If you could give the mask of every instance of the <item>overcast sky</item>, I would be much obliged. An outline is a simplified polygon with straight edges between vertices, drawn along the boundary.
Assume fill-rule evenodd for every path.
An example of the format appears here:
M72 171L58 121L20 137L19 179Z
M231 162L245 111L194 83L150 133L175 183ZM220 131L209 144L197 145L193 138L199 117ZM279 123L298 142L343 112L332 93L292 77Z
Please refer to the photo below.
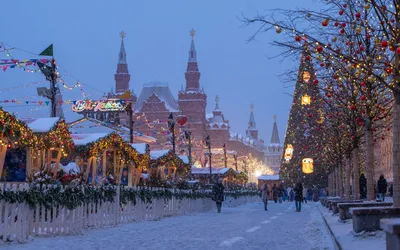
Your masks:
M191 38L188 31L194 28L197 32L195 38L197 57L201 74L200 82L208 96L208 113L214 109L216 94L220 97L220 106L225 116L230 122L232 132L244 133L248 122L251 102L255 104L255 117L261 137L269 143L273 122L273 115L277 113L279 130L282 143L291 102L293 89L284 87L277 76L292 68L297 66L297 62L284 61L268 58L278 54L278 49L268 45L277 35L273 33L263 33L255 42L247 43L247 39L257 30L256 26L245 28L238 18L243 14L250 17L258 12L262 13L269 9L280 8L313 7L313 0L196 0L117 0L113 1L99 0L93 1L71 0L66 1L36 0L34 1L6 1L1 4L2 12L0 16L0 41L8 45L6 48L18 48L9 51L14 59L29 59L38 57L28 52L39 53L50 44L54 42L54 54L64 81L73 86L78 78L84 85L83 90L91 99L97 99L115 86L114 78L120 44L119 31L126 31L125 45L129 70L131 75L130 85L138 95L144 83L155 80L168 83L175 96L185 82L184 74L186 67ZM36 87L48 86L48 82L40 82L45 78L39 73L27 73L20 69L7 69L6 71L0 70L0 100L16 99L25 101L40 100L36 95ZM28 104L3 104L6 110L14 112L21 116L49 116L48 107ZM68 90L61 87L64 100L78 100L83 98L81 89ZM79 117L73 114L69 105L64 105L64 111L68 120ZM0 59L7 59L6 53L0 51Z

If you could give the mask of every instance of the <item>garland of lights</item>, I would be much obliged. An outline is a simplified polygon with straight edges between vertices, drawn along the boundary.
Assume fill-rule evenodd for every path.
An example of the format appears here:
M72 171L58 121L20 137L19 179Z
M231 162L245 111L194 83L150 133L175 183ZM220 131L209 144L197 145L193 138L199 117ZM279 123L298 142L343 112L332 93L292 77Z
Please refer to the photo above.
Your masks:
M10 147L27 147L32 146L38 144L37 137L33 133L28 127L26 123L15 118L15 116L5 111L0 107L0 144L4 145L8 145ZM2 138L4 138L8 141L3 141Z

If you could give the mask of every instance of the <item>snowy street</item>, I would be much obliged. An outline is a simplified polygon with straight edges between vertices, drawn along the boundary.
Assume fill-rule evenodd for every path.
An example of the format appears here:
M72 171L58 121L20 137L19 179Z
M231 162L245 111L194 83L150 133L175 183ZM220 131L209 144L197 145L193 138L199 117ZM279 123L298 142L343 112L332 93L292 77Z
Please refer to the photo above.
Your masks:
M225 249L234 250L238 249L287 250L291 249L304 250L334 249L331 239L324 225L316 204L303 204L302 212L296 214L294 202L278 204L269 201L269 211L264 211L261 203L252 203L234 208L223 208L222 213L210 212L166 218L158 221L149 221L136 223L124 224L114 228L96 229L88 229L84 235L50 237L36 237L31 243L8 245L2 249L22 250L27 249L43 250L48 249L67 250L84 249L106 249L110 248L114 250L129 249L141 250L186 249Z

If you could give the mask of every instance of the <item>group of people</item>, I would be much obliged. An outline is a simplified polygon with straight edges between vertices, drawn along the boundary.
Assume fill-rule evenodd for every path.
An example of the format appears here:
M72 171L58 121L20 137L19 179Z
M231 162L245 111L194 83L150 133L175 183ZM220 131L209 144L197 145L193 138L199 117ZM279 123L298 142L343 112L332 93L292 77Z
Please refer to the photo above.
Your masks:
M388 189L388 183L386 179L385 180L384 175L380 175L379 179L374 187L375 194L376 198L382 201L385 201L385 197L388 192L390 196L393 196L393 184L391 183ZM367 197L367 180L364 174L361 174L360 177L359 181L360 191L360 198L362 199L366 199Z
M282 203L283 200L287 198L288 201L295 201L296 207L296 212L301 212L301 203L303 202L307 203L307 200L311 200L311 196L314 202L319 200L319 189L315 186L311 189L304 188L301 182L297 182L293 188L289 186L286 190L282 184L278 187L275 183L271 189L270 191L267 184L263 184L261 191L261 197L263 201L265 211L268 211L268 201L272 191L272 197L275 203Z

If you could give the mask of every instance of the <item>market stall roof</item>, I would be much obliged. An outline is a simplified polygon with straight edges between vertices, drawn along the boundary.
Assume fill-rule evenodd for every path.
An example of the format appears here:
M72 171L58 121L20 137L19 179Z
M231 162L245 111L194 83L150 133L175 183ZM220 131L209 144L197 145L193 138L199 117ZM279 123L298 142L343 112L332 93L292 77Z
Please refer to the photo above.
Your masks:
M209 176L210 172L210 169L208 168L200 168L192 167L191 169L191 173L195 175L200 174L208 174ZM229 171L234 171L236 174L237 172L231 168L212 168L212 174L219 174L223 175L227 173Z
M150 151L150 159L152 160L156 160L161 157L169 153L170 150L154 150Z
M115 125L105 122L92 118L84 118L68 123L69 129L71 133L78 134L82 133L85 134L91 133L94 129L98 134L98 132L103 133L110 133L114 132L121 136L125 141L129 141L129 137L130 131L128 128L121 126ZM134 140L140 143L152 143L156 142L156 138L134 131Z
M146 146L149 144L143 143L131 143L130 145L140 154L145 154L146 152Z
M71 134L71 138L73 139L75 145L79 146L80 145L86 145L90 143L94 142L109 135L109 133L91 133L87 134Z
M178 156L185 164L189 164L189 159L187 155L178 155Z
M258 180L280 180L279 175L260 175L258 178Z
M19 119L23 121L24 121L31 130L35 133L46 133L50 131L57 123L60 119L59 117L48 117L44 118L25 118Z

